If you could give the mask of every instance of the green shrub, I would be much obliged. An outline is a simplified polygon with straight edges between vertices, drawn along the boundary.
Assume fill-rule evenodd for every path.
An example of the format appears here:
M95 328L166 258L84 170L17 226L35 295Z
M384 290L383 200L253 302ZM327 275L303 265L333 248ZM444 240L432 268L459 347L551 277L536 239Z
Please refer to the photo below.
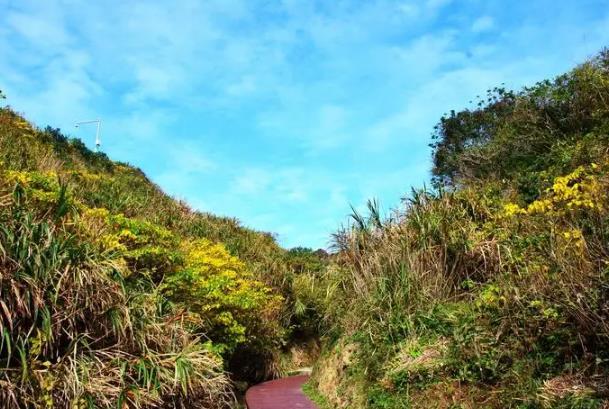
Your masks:
M523 408L602 407L607 405L609 314L609 274L609 161L609 54L606 50L597 57L552 81L544 81L518 92L494 88L475 109L453 112L442 118L436 128L433 155L434 188L413 191L389 217L382 217L374 200L369 203L368 216L354 212L351 223L334 235L336 251L328 272L315 279L316 310L333 321L325 341L327 349L350 342L356 351L348 362L327 360L335 369L316 368L313 382L323 390L329 390L328 379L338 383L336 387L367 391L368 400L356 407ZM334 396L333 405L340 406L349 400ZM333 293L331 298L322 297L325 291Z
M220 359L188 333L173 317L174 311L157 307L164 299L149 286L146 293L138 292L137 286L125 287L120 266L78 236L72 217L69 213L58 219L30 210L30 206L37 206L36 197L18 183L10 196L6 178L0 181L0 196L8 198L0 207L0 326L2 337L0 349L1 406L6 408L31 407L142 407L167 403L197 407L225 406L231 402L230 384L223 372ZM68 199L56 197L56 207L63 206L59 201Z

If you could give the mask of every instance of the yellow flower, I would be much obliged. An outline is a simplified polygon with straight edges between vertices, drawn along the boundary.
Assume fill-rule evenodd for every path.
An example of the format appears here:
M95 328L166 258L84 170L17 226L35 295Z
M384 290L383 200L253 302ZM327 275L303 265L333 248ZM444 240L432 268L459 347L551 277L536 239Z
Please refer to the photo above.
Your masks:
M120 239L123 240L128 240L133 241L137 240L137 236L134 233L127 229L123 229L119 234Z
M97 218L104 218L108 217L110 213L107 209L103 208L87 208L84 213L85 216Z
M506 203L503 208L505 216L510 217L511 217L517 214L522 214L526 211L516 204L512 203Z

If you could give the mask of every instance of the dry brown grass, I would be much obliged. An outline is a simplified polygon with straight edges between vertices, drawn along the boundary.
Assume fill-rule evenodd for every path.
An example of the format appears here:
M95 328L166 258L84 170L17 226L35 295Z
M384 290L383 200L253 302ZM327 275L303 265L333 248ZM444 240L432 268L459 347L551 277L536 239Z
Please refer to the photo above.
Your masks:
M0 209L0 407L8 409L27 407L83 408L88 407L110 408L195 407L205 408L226 407L232 404L231 384L223 370L221 360L185 329L181 320L163 306L164 300L153 284L145 282L127 284L122 277L120 263L116 263L111 254L101 254L86 242L81 242L74 230L76 220L69 214L53 219L53 206L42 212L30 212L27 196L17 187L15 191ZM0 179L0 192L7 188Z

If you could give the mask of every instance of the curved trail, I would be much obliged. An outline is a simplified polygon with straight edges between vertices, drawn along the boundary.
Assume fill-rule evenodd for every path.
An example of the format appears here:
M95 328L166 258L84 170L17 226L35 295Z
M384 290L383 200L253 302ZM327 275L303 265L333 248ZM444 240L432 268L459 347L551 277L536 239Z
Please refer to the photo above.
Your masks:
M301 376L293 376L263 383L251 388L246 392L245 400L248 409L319 409L311 400L306 397L302 391L302 387L309 377L303 375Z

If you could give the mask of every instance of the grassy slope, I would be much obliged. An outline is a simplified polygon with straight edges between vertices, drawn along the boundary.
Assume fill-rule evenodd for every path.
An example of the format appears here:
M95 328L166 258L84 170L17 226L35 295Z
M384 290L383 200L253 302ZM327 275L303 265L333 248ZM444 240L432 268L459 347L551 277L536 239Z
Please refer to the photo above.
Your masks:
M605 52L567 74L519 92L494 89L477 109L450 113L437 124L434 151L435 190L415 192L389 217L382 217L373 202L368 216L354 214L351 226L336 234L337 258L324 276L311 277L307 297L324 321L324 353L315 370L311 385L330 407L367 408L606 408L609 370L609 166L609 53Z
M43 131L32 128L21 117L5 109L2 113L1 157L5 168L20 171L56 172L67 178L75 176L73 187L78 198L90 207L103 207L115 214L121 213L128 217L144 219L184 236L206 237L211 240L224 242L231 252L248 261L256 271L271 282L284 271L284 266L276 262L284 252L276 243L271 234L252 230L241 226L236 219L220 217L207 213L192 211L187 205L168 196L146 177L142 171L126 164L111 161L102 153L95 153L86 148L80 140L65 138L58 129L47 128ZM89 173L100 177L95 181L79 179L73 172Z
M105 155L91 152L78 140L70 140L55 129L37 130L10 109L0 109L0 274L2 343L0 347L1 407L14 407L19 401L41 406L51 402L60 407L74 401L82 405L115 406L125 399L137 406L180 405L222 406L231 392L222 368L230 369L237 379L254 380L272 376L290 319L290 305L279 294L288 294L288 263L285 251L277 245L272 235L244 228L234 219L193 211L185 204L168 197L138 169L109 160Z

